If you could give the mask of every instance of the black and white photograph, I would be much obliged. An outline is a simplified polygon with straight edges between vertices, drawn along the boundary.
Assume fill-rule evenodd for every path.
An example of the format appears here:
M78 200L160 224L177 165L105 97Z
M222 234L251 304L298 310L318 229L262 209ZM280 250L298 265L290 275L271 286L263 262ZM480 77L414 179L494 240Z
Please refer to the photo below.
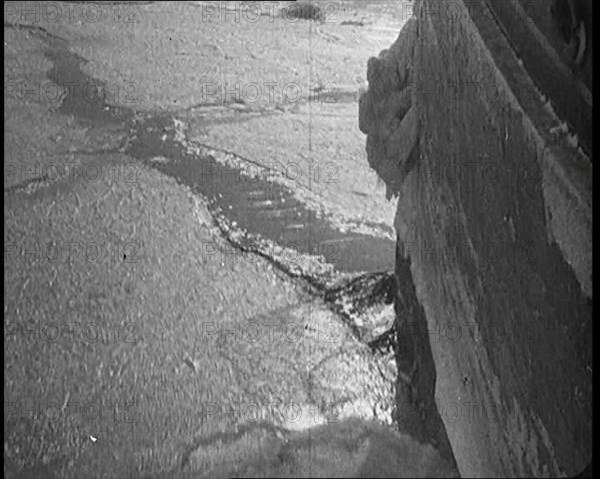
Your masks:
M593 410L592 306L593 0L341 0L215 1L8 1L4 3L4 475L8 479L143 479L363 477L367 478L592 477Z

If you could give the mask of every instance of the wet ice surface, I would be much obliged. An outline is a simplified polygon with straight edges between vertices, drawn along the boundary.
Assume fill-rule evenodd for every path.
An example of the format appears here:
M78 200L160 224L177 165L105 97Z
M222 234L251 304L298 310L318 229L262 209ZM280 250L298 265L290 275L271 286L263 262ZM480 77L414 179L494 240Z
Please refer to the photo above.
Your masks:
M141 115L126 107L111 105L110 93L103 82L90 77L80 69L88 61L69 51L67 43L41 29L36 34L46 37L49 46L44 55L55 64L46 77L54 83L66 87L68 92L59 110L94 128L118 127L128 133L119 151L175 179L194 193L206 198L215 222L232 245L231 256L236 256L233 247L259 254L290 275L303 278L325 294L324 298L346 321L358 337L368 342L375 339L374 331L388 330L394 317L392 300L386 294L393 282L393 269L396 245L388 225L363 221L353 225L332 221L312 204L309 208L310 198L293 190L307 187L301 183L283 184L274 181L274 171L255 161L256 168L246 168L252 160L230 153L224 161L222 150L188 140L183 133L182 122L172 114L152 113ZM217 252L209 245L205 245L205 255L219 254L225 262L228 252ZM210 123L219 121L219 117L205 119ZM356 230L374 232L366 235Z
M269 180L270 171L257 169L250 172L220 163L209 153L210 149L190 151L189 144L173 126L177 122L172 115L150 115L135 122L133 110L123 107L109 106L110 96L103 83L86 75L80 68L87 60L68 51L66 43L57 38L49 38L50 47L45 54L55 65L48 73L48 79L61 86L68 86L68 94L60 108L61 113L74 116L79 120L96 125L123 123L132 125L126 147L123 152L174 178L208 200L216 220L224 233L237 246L268 257L289 273L304 277L317 284L329 283L342 273L355 274L392 271L394 262L395 242L386 237L379 237L348 231L342 232L314 210L308 208L295 196L290 188ZM371 224L364 220L363 227L374 229L391 229L386 225Z
M136 125L126 152L131 156L174 178L180 183L206 198L216 223L233 246L264 256L290 275L301 277L325 293L324 298L331 307L339 313L360 340L370 343L390 329L394 320L393 298L395 281L392 270L396 244L388 239L351 232L341 232L295 197L288 187L263 178L259 170L254 174L218 162L211 153L218 154L215 150L203 148L185 148L181 131L174 127L172 118L153 117ZM209 245L205 245L205 255L219 255L225 264L228 255L235 256L235 251L217 251ZM377 231L377 225L365 224Z
M335 276L335 272L346 273L370 273L390 270L394 265L395 243L386 238L380 238L364 234L338 231L324 218L295 198L292 191L287 187L264 178L271 173L267 170L242 171L219 162L204 148L204 154L197 155L188 152L176 138L177 132L171 128L172 122L170 118L155 118L137 126L128 154L175 178L181 183L207 198L215 215L228 236L243 248L258 252L275 260L287 271L304 276Z

